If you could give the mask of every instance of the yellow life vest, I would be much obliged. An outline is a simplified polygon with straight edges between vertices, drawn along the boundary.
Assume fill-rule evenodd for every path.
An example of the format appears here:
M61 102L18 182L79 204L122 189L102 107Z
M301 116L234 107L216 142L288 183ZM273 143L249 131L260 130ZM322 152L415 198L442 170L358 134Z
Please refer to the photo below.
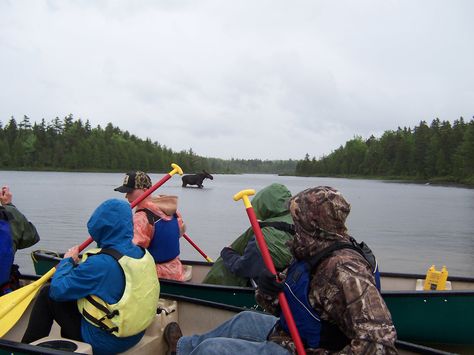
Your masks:
M153 258L146 249L144 256L139 259L135 259L122 254L113 249L94 249L84 254L81 262L85 261L89 255L94 255L100 253L109 255L115 258L125 274L125 288L121 298L116 304L109 304L98 297L94 295L90 295L77 301L79 311L88 322L118 337L125 337L135 335L146 329L150 325L156 314L159 297L160 287Z

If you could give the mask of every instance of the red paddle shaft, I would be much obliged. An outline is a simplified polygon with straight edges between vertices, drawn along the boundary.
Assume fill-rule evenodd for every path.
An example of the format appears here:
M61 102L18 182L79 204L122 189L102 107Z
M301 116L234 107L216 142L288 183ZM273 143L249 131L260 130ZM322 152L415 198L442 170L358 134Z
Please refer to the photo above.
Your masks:
M195 249L197 251L209 262L213 262L213 260L202 251L191 239L185 232L183 235L183 236Z
M136 206L157 189L161 186L167 181L177 172L181 175L182 175L182 171L180 167L176 164L172 164L173 169L170 173L166 174L163 178L146 191L131 203L131 207L132 209ZM79 247L79 251L81 251L91 244L93 240L91 236L87 240L82 243Z
M254 211L252 207L246 208L246 210L253 229L255 235L266 266L272 274L277 274L275 267L264 238L259 225ZM290 309L285 295L283 292L280 292L278 296L279 301L282 311L285 315L290 332L295 344L297 351L297 353L301 355L306 354L304 346L302 342L297 328Z

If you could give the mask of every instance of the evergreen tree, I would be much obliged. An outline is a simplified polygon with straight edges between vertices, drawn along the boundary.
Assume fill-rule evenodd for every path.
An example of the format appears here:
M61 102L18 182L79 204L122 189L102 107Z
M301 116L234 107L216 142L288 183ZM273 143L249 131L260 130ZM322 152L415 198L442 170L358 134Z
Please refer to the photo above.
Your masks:
M356 137L326 156L318 160L309 158L309 153L296 166L296 175L346 175L377 176L415 178L440 178L452 181L462 181L474 183L473 132L474 119L466 124L461 116L460 120L455 120L452 127L450 121L441 121L437 118L433 120L429 127L424 120L413 129L400 127L395 131L385 131L379 139L373 136L364 141L361 137Z
M425 121L421 121L419 126L414 128L414 160L417 162L416 167L416 175L419 177L427 178L429 174L428 173L428 168L427 163L431 160L428 158L427 160L427 154L431 136L430 129L427 125Z
M248 172L277 173L294 173L297 161L263 161L258 159L226 161L222 159L206 158L197 155L192 148L186 151L176 152L148 138L143 140L109 123L103 128L99 125L93 129L88 119L85 123L80 119L75 119L71 113L62 119L56 117L48 123L43 119L38 123L31 124L29 117L25 115L19 125L13 116L6 125L0 124L0 168L7 169L41 169L102 170L125 171L131 170L160 171L168 171L172 162L178 162L186 173L200 172L204 168L212 173L225 172L243 173Z
M474 176L474 119L468 125L464 135L462 144L459 147L459 152L458 150L460 160L462 164L461 173L463 177L469 177L472 179Z

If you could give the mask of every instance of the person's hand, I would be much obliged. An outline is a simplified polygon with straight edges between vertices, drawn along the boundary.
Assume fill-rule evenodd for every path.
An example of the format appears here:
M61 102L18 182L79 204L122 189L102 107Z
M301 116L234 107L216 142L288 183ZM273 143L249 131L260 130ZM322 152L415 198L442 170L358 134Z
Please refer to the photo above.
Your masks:
M79 246L75 246L71 248L64 254L64 258L66 258L71 257L75 263L78 263L79 261Z
M12 194L8 186L3 186L1 190L0 199L1 204L4 205L10 204L12 201Z
M224 247L221 251L221 253L226 251L235 252L236 252L232 247L228 246Z
M230 258L237 254L239 257L240 255L235 250L230 247L225 247L221 250L220 254L221 258L225 260Z
M277 275L273 274L266 268L265 268L258 277L257 282L258 289L264 293L270 296L277 297L279 293L284 290L284 283L278 282Z

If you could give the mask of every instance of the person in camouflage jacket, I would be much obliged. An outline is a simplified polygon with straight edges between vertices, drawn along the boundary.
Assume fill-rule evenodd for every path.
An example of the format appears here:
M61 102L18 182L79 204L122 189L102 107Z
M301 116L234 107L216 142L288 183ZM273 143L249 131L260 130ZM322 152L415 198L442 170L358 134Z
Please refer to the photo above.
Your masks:
M320 315L323 325L338 332L337 337L331 337L332 343L322 341L317 348L306 347L306 354L398 354L395 347L396 333L389 312L377 288L371 267L361 254L351 249L339 249L321 261L311 273L308 299L311 306ZM167 325L164 331L164 336L171 353L184 354L240 354L281 355L296 354L295 346L289 334L280 327L279 319L272 315L249 311L239 313L209 332L201 335L183 336L178 324L174 322ZM295 238L289 242L292 255L297 259L307 260L326 248L338 242L347 243L352 242L345 226L345 221L350 211L350 206L338 191L331 187L321 186L305 190L290 199L290 210L296 229ZM277 295L285 287L265 268L258 280L257 301L268 312L280 316ZM279 276L284 281L286 270Z
M369 264L359 253L351 249L340 249L331 254L331 256L325 259L312 271L308 298L310 304L323 320L336 327L342 332L343 338L332 351L322 348L315 349L307 348L307 354L396 354L395 342L396 332L388 309L376 287L375 279ZM307 260L337 242L350 242L350 237L347 233L345 221L350 211L350 206L338 190L326 186L320 186L302 191L290 200L290 211L295 224L296 234L290 245L291 250L296 259ZM277 324L267 339L284 347L292 353L296 353L295 347L290 335L283 331ZM274 314L279 314L278 300L274 297L265 294L260 290L256 290L257 301L265 310ZM285 271L279 277L285 279Z

